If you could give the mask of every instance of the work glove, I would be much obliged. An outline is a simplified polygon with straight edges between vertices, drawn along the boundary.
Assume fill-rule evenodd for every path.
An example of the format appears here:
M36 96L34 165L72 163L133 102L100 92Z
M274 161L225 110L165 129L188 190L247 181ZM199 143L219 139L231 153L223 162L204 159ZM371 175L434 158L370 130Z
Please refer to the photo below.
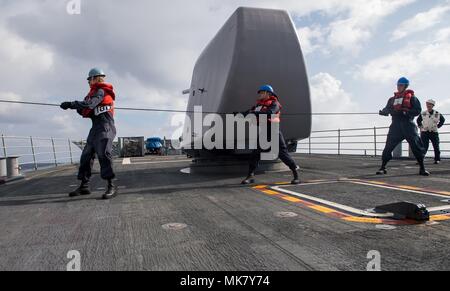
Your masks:
M60 108L64 110L70 109L72 105L72 102L63 102L62 104L61 102Z
M383 110L380 110L379 113L379 115L384 116L388 116L388 114L384 113Z

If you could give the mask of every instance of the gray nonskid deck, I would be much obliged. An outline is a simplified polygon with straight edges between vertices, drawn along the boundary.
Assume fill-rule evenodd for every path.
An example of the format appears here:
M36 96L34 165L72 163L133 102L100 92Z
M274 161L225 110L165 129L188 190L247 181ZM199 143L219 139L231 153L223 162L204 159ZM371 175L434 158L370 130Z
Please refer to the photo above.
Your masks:
M184 174L179 171L190 164L184 157L176 157L177 161L165 158L148 157L143 159L131 159L131 164L123 166L120 160L116 164L121 195L110 201L100 200L104 183L96 175L91 185L94 191L92 196L71 199L65 194L77 184L75 177L76 169L71 167L16 183L0 186L0 270L65 270L68 262L67 253L72 249L80 252L82 270L365 270L368 262L367 253L375 249L382 254L382 270L450 270L448 259L450 231L450 220L429 224L397 226L390 230L379 229L376 224L350 222L329 216L304 206L239 185L241 176L194 175ZM347 178L418 187L444 192L449 190L450 165L429 166L432 177L419 177L413 161L393 161L388 175L383 177L372 175L377 170L378 158L297 155L296 159L303 168L302 177L305 181L320 180L334 180ZM326 186L309 189L310 193L327 199L338 198L339 202L365 207L393 199L415 200L420 196L404 191L395 192L348 183L339 183L339 187ZM270 185L291 180L289 172L259 174L257 184ZM171 223L181 223L187 227L179 229L162 228ZM277 216L278 212L292 212L298 216L283 218ZM428 202L434 206L434 200Z

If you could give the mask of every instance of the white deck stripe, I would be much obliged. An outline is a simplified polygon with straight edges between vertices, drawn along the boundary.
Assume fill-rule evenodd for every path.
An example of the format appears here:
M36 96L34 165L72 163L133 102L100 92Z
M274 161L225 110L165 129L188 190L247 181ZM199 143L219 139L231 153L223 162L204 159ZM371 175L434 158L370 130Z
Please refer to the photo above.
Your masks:
M286 189L282 189L280 185L275 187L271 187L271 189L288 194L301 198L319 203L325 205L329 206L333 208L338 209L355 214L368 217L381 218L390 218L394 216L394 214L393 213L389 213L381 214L372 213L362 210L348 206L340 204L326 200L303 194L292 191ZM307 185L309 184L305 184L303 185Z
M122 162L122 165L130 165L131 163L131 158L124 158Z
M331 181L326 181L310 182L309 184L309 182L296 185L289 184L285 185L279 185L282 186L286 186L284 187L291 186L289 187L298 186L307 186L314 185L329 184L338 183L341 181L335 180Z
M391 213L383 214L376 214L330 201L318 198L308 195L287 190L280 187L286 187L303 186L324 184L339 183L345 182L362 185L394 190L405 192L413 193L432 196L443 198L447 198L450 196L441 195L417 190L403 189L395 187L362 182L358 181L346 180L341 181L332 181L326 182L308 183L297 185L284 185L273 187L271 189L282 192L302 198L320 203L335 208L339 209L356 214L371 217L376 217L380 218L391 217L395 215ZM441 211L450 210L450 205L441 206L426 208L431 212L436 212Z
M450 206L448 205L444 206L442 206L427 208L429 212L434 212L443 211L450 210Z
M191 160L189 160L185 159L187 160L181 160L165 161L160 161L138 162L134 162L133 165L137 165L152 164L157 164L172 163L189 162L193 161Z
M353 181L349 180L351 181L345 181L351 183L363 185L370 186L387 189L396 190L400 191L413 193L420 194L442 198L449 198L449 196L448 195L444 195L433 193L417 190L408 189L404 189L396 187L391 186L381 185L363 182L357 181Z

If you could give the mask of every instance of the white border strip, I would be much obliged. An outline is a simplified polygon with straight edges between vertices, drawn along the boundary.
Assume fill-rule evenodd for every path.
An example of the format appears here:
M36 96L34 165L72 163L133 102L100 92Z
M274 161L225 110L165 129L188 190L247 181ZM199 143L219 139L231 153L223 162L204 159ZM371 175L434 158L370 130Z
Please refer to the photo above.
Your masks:
M400 191L413 193L420 194L442 198L447 198L447 200L450 196L427 192L421 191L420 190L404 189L390 186L382 185L375 184L358 181L356 181L349 180L343 182L348 182L350 183L363 185L370 186L387 189L396 190Z
M270 187L271 189L295 196L301 198L319 203L333 208L338 209L355 214L364 216L368 217L383 218L391 218L395 215L392 213L387 213L383 214L373 213L363 210L330 201L304 194L296 192L281 188L282 187L304 186L313 185L327 184L340 183L349 183L381 188L395 190L412 193L420 194L442 198L448 198L449 196L432 193L416 190L403 189L395 187L382 185L373 184L368 182L348 180L341 180L339 181L327 181L301 184L297 185L283 185L272 187ZM440 206L427 208L429 212L436 212L441 211L450 210L450 205L444 205Z
M156 161L138 162L134 162L133 165L137 165L154 164L158 164L173 163L177 163L192 162L192 159L187 159L183 160L178 160L160 161Z
M136 161L132 163L131 158L124 158L122 161L122 165L132 165L130 164L136 165L155 164L175 163L190 162L193 160L187 159L181 160L170 160L152 161Z
M445 205L447 206L442 206L427 208L429 212L434 212L443 211L450 210L450 205Z
M348 206L340 204L326 200L303 194L280 188L283 186L278 186L274 187L270 187L271 189L295 196L301 198L319 203L333 208L338 209L355 214L368 217L381 218L391 218L395 215L392 213L388 213L380 214L372 213L362 210ZM334 182L339 184L339 181ZM306 185L312 185L310 184L303 184Z

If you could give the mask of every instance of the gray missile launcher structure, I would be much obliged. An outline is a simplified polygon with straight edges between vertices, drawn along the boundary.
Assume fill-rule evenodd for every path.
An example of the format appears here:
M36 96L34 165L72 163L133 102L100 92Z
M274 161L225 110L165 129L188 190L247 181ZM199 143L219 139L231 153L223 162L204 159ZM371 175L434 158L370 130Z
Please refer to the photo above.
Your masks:
M297 32L290 16L287 11L281 10L246 8L241 7L233 14L203 51L196 63L193 74L187 110L190 118L186 120L184 133L192 134L192 138L183 140L193 144L196 139L202 138L208 128L204 127L202 132L195 131L193 113L195 106L202 106L203 112L217 113L221 114L246 111L255 104L256 91L262 84L271 84L277 92L283 107L281 129L292 151L296 149L297 141L310 137L311 127L311 106L310 91L307 72ZM194 157L229 154L234 155L242 153L236 149L223 151L193 150L185 141L184 146L187 153Z

